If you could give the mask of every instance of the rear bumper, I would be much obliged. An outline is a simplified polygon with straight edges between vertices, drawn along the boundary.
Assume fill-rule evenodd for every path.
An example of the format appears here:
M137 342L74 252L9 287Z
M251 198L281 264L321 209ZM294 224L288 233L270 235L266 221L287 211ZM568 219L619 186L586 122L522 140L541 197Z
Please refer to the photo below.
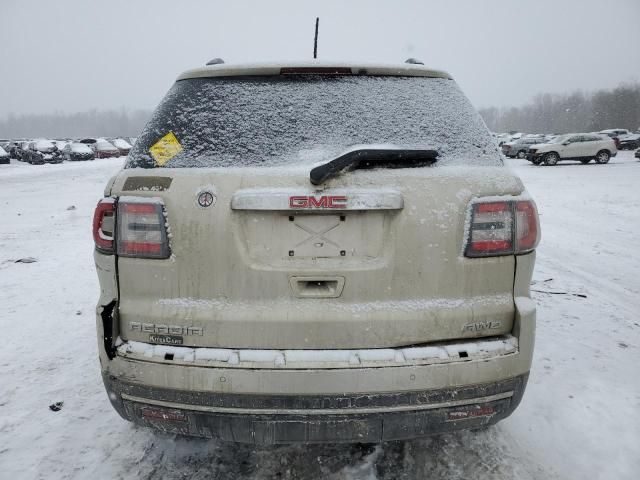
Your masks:
M186 391L150 387L119 380L103 373L103 378L113 406L122 417L137 424L158 429L164 432L261 445L296 443L357 442L365 443L409 439L440 433L481 427L493 424L509 416L520 403L527 381L527 374L496 382L445 389L396 393L323 395L247 395Z
M493 424L510 415L520 402L531 365L535 332L535 305L528 297L515 297L516 312L512 334L518 339L516 352L468 361L463 359L433 364L370 368L320 368L312 369L208 367L130 358L117 353L110 360L106 354L99 320L100 356L105 386L112 405L124 419L167 432L257 444L344 442L374 442L422 437L431 434L478 427ZM516 289L528 288L528 277L517 277Z

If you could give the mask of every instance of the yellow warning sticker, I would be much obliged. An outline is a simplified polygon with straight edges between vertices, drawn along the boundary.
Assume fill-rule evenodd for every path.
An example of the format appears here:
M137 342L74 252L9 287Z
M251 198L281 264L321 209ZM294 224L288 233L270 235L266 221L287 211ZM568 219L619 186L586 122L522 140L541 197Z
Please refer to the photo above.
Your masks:
M149 149L150 154L154 159L157 165L164 166L167 162L180 153L183 149L180 143L174 133L170 131L153 145Z

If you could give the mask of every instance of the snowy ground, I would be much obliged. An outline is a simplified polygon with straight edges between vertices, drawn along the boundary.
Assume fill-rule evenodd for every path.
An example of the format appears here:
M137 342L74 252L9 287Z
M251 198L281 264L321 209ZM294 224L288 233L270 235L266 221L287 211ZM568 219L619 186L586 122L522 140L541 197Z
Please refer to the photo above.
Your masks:
M0 165L0 331L4 341L0 353L0 477L13 479L214 478L299 479L482 479L487 478L554 479L636 479L640 470L640 294L640 163L628 152L622 152L609 165L535 167L524 161L511 161L539 205L543 231L535 278L539 323L534 363L524 401L512 417L485 432L444 435L425 440L370 446L303 446L259 449L210 441L162 436L122 421L109 404L99 376L93 314L98 289L92 261L91 215L108 177L120 167L122 161L111 159L35 167L23 164ZM47 406L56 401L65 401L62 410L54 414ZM36 263L13 263L23 257L35 257ZM581 296L541 292L570 292Z

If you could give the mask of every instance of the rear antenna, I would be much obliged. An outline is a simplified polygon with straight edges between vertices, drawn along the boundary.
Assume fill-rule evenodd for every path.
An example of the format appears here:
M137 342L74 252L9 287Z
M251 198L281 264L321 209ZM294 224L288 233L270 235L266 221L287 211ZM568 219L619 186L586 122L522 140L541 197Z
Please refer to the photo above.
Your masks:
M319 17L316 17L315 27L314 46L314 51L313 58L316 59L317 59L317 47L318 35L319 21Z

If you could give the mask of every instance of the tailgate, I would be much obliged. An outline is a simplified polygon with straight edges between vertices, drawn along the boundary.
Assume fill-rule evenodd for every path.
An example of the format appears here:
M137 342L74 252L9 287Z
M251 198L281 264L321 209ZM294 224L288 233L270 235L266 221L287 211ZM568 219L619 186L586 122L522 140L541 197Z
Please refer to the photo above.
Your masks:
M413 169L356 171L333 180L322 190L310 186L307 169L252 168L170 169L159 170L128 169L121 172L112 189L112 195L160 197L165 204L172 256L166 260L118 258L120 333L125 340L150 341L150 334L178 332L184 345L227 348L306 349L374 348L413 345L453 339L500 335L511 331L514 315L513 292L515 257L466 258L462 255L469 202L475 197L520 194L523 185L504 167L439 167ZM204 192L212 193L211 206L201 206L197 201Z

